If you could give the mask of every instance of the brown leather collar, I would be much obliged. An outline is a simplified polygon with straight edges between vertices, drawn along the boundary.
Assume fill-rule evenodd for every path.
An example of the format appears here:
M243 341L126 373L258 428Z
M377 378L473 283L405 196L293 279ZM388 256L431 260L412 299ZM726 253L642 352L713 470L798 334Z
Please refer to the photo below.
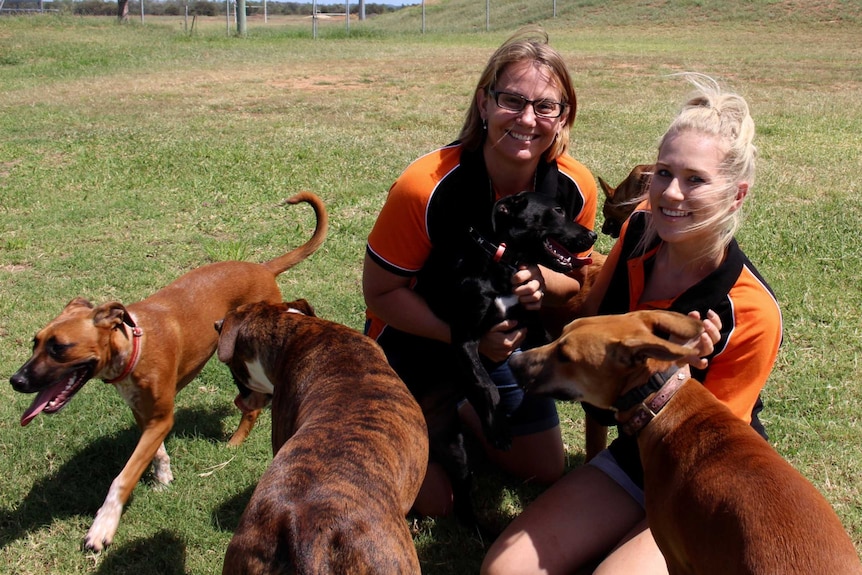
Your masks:
M640 403L631 409L617 415L618 420L623 420L620 425L622 432L628 435L634 436L653 420L674 395L690 377L678 369L659 390L646 398Z

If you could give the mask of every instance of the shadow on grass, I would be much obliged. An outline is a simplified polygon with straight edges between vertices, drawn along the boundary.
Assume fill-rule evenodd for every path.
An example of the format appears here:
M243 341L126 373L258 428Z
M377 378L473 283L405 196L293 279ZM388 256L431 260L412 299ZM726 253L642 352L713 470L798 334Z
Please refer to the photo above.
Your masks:
M461 525L453 518L427 518L417 519L411 517L414 542L417 548L423 575L461 575L465 573L478 573L485 555L493 541L494 535L484 538L478 533ZM473 504L478 519L488 532L499 535L518 513L547 488L530 482L522 482L500 471L490 463L469 435L466 439L469 453L470 465L474 475ZM583 453L569 454L566 471L583 465Z
M36 481L28 494L15 509L0 509L0 549L34 531L50 525L58 518L67 518L80 515L93 517L105 498L111 483L121 470L131 455L140 437L140 433L135 425L95 441L74 455L54 473ZM222 418L235 412L230 405L214 409L181 409L177 411L173 433L178 437L202 437L220 441L227 440L221 425ZM146 472L141 481L151 481ZM133 491L130 504L134 497Z
M250 500L256 485L257 484L253 484L225 501L214 510L212 516L214 527L219 530L229 532L234 532L238 526L240 518Z
M161 531L151 537L111 547L111 552L105 555L99 566L97 573L107 575L121 573L140 575L181 575L185 574L186 552L185 544L175 535L167 531Z

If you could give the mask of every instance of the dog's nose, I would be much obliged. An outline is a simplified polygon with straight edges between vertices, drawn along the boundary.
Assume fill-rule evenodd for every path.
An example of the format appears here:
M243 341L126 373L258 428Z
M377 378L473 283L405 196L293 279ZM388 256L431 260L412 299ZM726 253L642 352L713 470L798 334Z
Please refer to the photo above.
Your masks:
M27 383L27 379L20 370L10 377L9 381L13 388L18 391L25 389Z

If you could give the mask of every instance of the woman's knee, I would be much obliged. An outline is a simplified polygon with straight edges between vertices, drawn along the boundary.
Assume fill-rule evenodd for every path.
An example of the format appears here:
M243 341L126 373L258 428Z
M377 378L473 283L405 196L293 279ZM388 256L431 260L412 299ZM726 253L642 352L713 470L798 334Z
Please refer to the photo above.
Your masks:
M453 493L451 483L442 466L434 462L429 462L426 475L412 508L415 513L425 517L445 517L451 515L453 510Z
M513 440L512 448L506 452L497 452L495 459L499 466L507 472L522 480L529 481L546 486L552 484L561 478L565 471L565 451L559 426L539 432L521 436L516 436Z

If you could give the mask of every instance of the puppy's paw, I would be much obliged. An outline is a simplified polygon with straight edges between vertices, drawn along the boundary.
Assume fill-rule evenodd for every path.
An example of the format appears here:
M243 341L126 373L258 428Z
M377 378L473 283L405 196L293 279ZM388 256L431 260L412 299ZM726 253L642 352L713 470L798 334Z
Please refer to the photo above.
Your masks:
M494 419L492 423L485 431L487 440L496 450L508 451L511 447L512 439L511 430L508 424L506 417L497 415Z

